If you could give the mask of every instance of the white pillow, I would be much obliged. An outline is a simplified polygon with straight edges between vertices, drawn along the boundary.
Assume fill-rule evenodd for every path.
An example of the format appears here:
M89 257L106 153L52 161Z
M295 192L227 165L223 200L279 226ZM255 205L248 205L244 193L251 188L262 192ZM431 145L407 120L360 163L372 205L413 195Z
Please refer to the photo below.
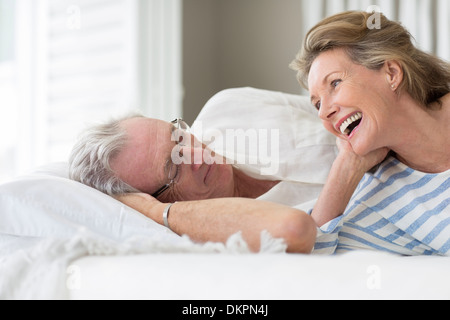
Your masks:
M230 159L237 160L239 168L250 174L263 175L269 178L315 184L325 184L332 164L336 156L336 138L324 128L322 123L310 101L309 97L247 87L223 90L211 98L204 107L191 128L192 132L212 149Z
M137 235L152 235L156 233L177 237L174 233L150 219L128 207L111 197L85 185L66 178L68 164L58 163L39 169L34 173L0 185L0 235L2 239L33 238L69 237L78 232L80 228L86 228L92 232L116 240L124 239ZM7 241L0 241L4 245Z

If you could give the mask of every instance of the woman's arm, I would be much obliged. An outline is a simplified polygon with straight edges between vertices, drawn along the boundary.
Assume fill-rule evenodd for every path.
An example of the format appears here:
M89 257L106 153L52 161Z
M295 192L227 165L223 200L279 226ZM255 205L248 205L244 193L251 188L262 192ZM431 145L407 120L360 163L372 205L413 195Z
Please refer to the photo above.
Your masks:
M204 242L226 242L231 235L240 232L252 251L257 252L260 247L261 231L266 230L275 238L283 238L287 246L287 252L310 253L315 243L316 227L314 222L309 215L301 211L285 206L269 202L243 198L223 198L207 200L180 202L174 204L170 209L168 220L171 230L180 235L187 234L193 241ZM120 201L145 215L163 226L163 212L167 205L146 194L131 194L117 197Z
M343 214L352 196L364 174L372 168L384 160L388 152L387 148L380 149L372 152L364 157L359 156L354 153L348 142L338 139L337 144L339 149L339 153L333 164L326 183L313 210L311 215L315 222L320 227L330 221Z

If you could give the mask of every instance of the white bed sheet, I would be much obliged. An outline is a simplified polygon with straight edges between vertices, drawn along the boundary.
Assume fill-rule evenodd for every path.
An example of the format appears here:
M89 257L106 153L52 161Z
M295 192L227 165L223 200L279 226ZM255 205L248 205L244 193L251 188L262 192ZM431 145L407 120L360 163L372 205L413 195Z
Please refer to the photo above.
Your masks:
M439 257L401 257L378 252L357 251L337 256L321 256L278 254L249 254L243 255L217 254L148 254L131 256L99 257L87 257L72 262L72 269L79 273L69 275L75 278L76 282L69 292L70 299L105 299L200 300L263 300L338 299L450 299L450 278L447 273L450 268L450 259Z

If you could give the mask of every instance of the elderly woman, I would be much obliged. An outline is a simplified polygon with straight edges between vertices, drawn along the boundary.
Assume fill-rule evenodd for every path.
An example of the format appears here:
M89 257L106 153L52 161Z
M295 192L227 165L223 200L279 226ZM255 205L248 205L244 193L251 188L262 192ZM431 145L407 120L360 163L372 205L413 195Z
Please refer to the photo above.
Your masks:
M326 252L343 251L358 248L374 249L408 255L450 255L450 68L449 64L416 48L411 41L411 35L398 23L389 20L381 15L381 29L368 29L367 22L372 14L364 12L346 12L325 19L310 30L306 37L303 47L292 66L297 71L300 82L309 89L312 104L317 108L319 116L327 130L338 137L340 152L334 163L327 183L312 212L313 219L322 227L315 250ZM390 150L388 157L370 173L364 174L368 167L359 163L375 155L381 159Z
M289 252L310 252L315 241L316 227L310 216L303 212L304 208L296 204L317 200L335 156L335 139L322 126L308 100L301 97L249 88L224 90L213 97L204 108L195 123L192 131L199 131L199 124L203 123L204 136L211 136L211 130L247 127L254 129L271 128L280 133L279 146L283 151L279 159L271 158L280 170L271 175L261 175L258 170L247 170L243 164L233 165L209 149L190 134L188 126L180 119L169 122L133 115L92 127L84 132L75 146L70 159L70 174L71 178L115 197L152 219L179 234L186 234L196 241L226 241L229 236L239 231L252 249L258 250L261 232L266 229L273 237L285 239ZM242 123L230 117L238 111L243 118ZM263 109L270 117L264 118L261 114ZM300 165L303 169L297 170Z

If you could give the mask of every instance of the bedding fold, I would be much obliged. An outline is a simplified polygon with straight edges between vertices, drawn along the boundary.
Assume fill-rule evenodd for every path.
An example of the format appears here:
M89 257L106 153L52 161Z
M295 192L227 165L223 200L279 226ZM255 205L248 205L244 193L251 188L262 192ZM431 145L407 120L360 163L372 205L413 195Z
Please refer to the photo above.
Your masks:
M69 265L77 259L89 256L120 256L159 253L245 254L252 253L239 232L229 238L226 244L209 242L204 244L197 244L193 242L186 236L177 239L158 233L151 235L132 237L124 241L112 240L93 233L82 227L73 237L65 238L39 240L33 245L17 251L12 254L0 257L0 300L61 300L69 298L69 290L77 285L72 282L77 279ZM282 240L273 238L266 232L261 233L261 248L260 253L284 253L287 247Z

